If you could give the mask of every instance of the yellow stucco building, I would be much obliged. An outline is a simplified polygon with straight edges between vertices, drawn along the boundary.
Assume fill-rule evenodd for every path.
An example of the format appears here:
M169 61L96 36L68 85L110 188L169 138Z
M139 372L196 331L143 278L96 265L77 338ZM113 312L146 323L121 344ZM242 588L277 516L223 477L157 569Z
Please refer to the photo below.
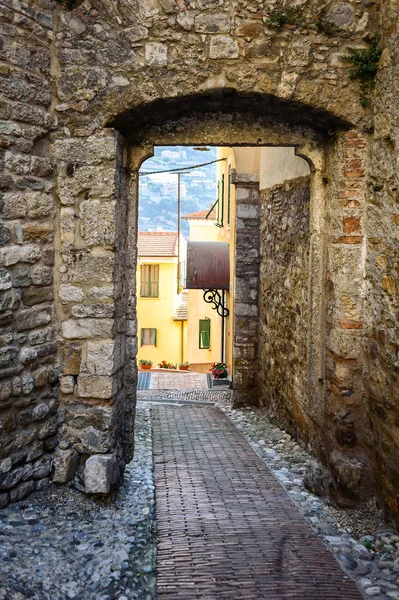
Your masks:
M138 353L137 360L146 359L153 361L155 368L163 360L177 364L187 361L187 294L180 291L186 253L186 243L182 235L180 239L180 281L178 281L178 234L174 232L155 232L139 232L138 239L137 286L138 344Z
M233 313L234 289L235 215L235 186L231 184L231 174L235 166L233 149L229 148L217 148L217 159L224 159L217 163L217 196L214 204L211 208L182 216L189 221L190 229L189 241L214 242L228 242L230 255L230 282L229 289L226 293L226 305L230 312L229 316L225 319L223 337L222 333L222 319L213 308L211 304L206 303L203 298L203 290L195 289L188 289L188 326L187 337L188 341L187 356L191 366L200 370L206 371L211 363L220 361L222 354L222 336L224 340L224 360L229 366L232 373Z

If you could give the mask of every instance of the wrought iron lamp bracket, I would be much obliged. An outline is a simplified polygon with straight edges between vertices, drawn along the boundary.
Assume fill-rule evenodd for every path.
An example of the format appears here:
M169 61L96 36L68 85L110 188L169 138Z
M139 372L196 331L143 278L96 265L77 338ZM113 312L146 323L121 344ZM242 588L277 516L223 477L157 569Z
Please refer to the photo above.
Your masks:
M229 312L230 312L228 308L224 306L224 300L221 295L217 289L205 289L204 291L203 298L205 302L213 305L212 308L217 311L218 315L225 318L229 316Z

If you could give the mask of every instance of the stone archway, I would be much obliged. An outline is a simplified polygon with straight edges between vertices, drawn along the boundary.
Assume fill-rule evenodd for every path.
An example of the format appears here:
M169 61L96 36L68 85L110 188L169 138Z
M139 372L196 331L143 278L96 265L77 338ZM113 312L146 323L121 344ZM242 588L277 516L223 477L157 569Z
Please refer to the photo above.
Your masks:
M345 122L302 105L299 119L297 105L265 97L221 90L216 93L159 101L122 114L110 124L120 130L106 129L84 139L57 139L53 145L58 174L57 193L60 199L60 251L56 263L60 275L58 283L59 313L64 341L64 374L61 380L61 400L65 412L64 443L80 455L80 469L88 492L106 493L122 472L133 451L133 426L137 375L135 361L137 338L135 283L138 188L138 168L156 145L208 144L225 146L244 145L294 146L298 154L307 158L312 168L310 226L309 306L310 322L307 350L307 401L300 414L305 414L306 424L298 429L327 464L332 461L347 468L360 465L361 489L368 486L367 463L357 460L364 450L360 438L346 435L337 443L337 422L342 406L330 409L329 401L336 386L336 364L347 363L345 329L335 318L330 324L327 339L339 340L333 351L326 347L326 301L330 311L335 301L326 295L326 264L332 263L337 247L342 255L341 267L354 260L352 247L359 242L356 235L335 237L328 220L333 216L337 224L336 182L330 183L329 172L336 174L347 166L340 162L342 153L350 151L351 141L359 139L357 134L345 133ZM258 306L236 331L236 400L241 403L258 391L256 378L247 375L254 372L257 356L257 329L247 334ZM244 174L236 174L236 186L242 188L241 198L259 210L259 194L256 183L247 179ZM346 373L339 385L353 388L358 382L353 374L359 371L356 366ZM242 240L256 239L254 224L243 221ZM71 356L75 366L68 371L65 364ZM360 357L351 355L349 364L353 367ZM358 326L349 323L350 334ZM348 285L337 278L338 287ZM271 107L271 114L264 113L264 107ZM336 137L331 144L333 130Z

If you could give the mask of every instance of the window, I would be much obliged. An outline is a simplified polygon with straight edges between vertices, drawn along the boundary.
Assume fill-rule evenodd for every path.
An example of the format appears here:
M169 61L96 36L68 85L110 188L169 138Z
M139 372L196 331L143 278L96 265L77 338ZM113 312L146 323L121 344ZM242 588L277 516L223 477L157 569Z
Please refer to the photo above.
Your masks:
M199 319L199 349L210 349L210 330L211 322L209 318Z
M141 346L156 346L156 329L154 328L141 328Z
M141 265L141 282L140 297L159 297L159 265Z

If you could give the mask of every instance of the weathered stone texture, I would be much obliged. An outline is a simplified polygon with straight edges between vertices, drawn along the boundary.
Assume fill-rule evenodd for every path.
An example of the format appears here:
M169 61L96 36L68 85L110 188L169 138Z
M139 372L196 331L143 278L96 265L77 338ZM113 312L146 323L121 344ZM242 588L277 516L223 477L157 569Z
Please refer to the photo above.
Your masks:
M0 68L0 127L0 189L0 265L0 377L0 474L1 504L22 499L48 479L51 469L50 440L56 435L59 423L55 415L57 408L57 385L56 346L54 342L53 318L52 267L49 259L53 244L55 205L51 191L53 186L48 143L49 132L54 123L50 114L51 91L50 70L51 51L49 34L52 27L52 9L39 0L32 0L29 5L4 1L1 12L0 40L2 64Z
M398 72L397 15L388 0L379 3L350 1L328 4L325 17L334 27L329 33L320 26L321 0L300 1L298 22L280 29L268 26L266 3L211 0L192 2L121 0L111 11L106 2L83 2L73 11L38 0L26 5L5 0L1 26L2 62L0 69L1 224L0 229L0 358L3 378L0 384L1 464L6 467L0 504L23 497L48 479L48 455L55 449L60 434L65 453L59 479L73 478L76 453L113 455L120 471L132 454L136 367L135 265L137 222L137 169L153 145L201 142L215 144L292 144L305 154L323 145L327 159L312 177L311 204L322 203L326 190L326 209L313 210L306 230L306 188L297 183L273 191L277 203L270 211L270 224L259 211L259 189L252 179L238 181L235 339L236 387L245 401L257 400L255 368L260 334L260 377L262 394L286 423L306 438L309 430L312 444L351 498L367 489L369 464L374 464L378 491L393 515L399 513L398 462L398 368L399 224L397 168ZM365 47L364 36L377 30L377 8L383 50L376 90L374 130L370 111L358 105L359 84L349 78L349 65L341 59L347 47ZM93 461L97 490L110 490L109 460ZM56 415L58 390L56 350L60 350L62 410ZM306 363L314 365L317 352L317 375L308 373L308 400L306 396ZM309 332L307 308L318 320ZM279 202L285 207L280 221L274 212ZM262 255L258 255L260 219L262 223ZM305 278L307 263L318 266ZM119 135L106 124L122 131L131 147ZM260 300L258 305L259 267L262 271ZM80 457L78 471L82 478L84 457ZM293 242L292 230L305 244ZM283 342L282 330L292 332ZM283 378L285 360L291 365Z
M115 131L103 131L83 141L79 138L56 139L52 147L57 164L56 192L63 206L60 210L61 252L56 284L58 288L57 300L61 322L61 332L64 342L60 358L63 374L60 382L61 406L65 406L65 427L62 434L62 444L70 444L72 451L86 455L112 451L118 466L117 473L122 472L129 455L123 448L131 445L131 430L125 442L121 433L125 392L121 392L123 383L125 310L121 306L125 264L127 215L127 192L122 152L123 140ZM74 477L72 471L77 465L75 460L71 461L63 458L56 476L58 480ZM101 469L102 462L89 462ZM82 478L82 470L78 467L77 476ZM106 494L109 488L96 490ZM94 493L94 483L87 489Z
M256 361L258 350L258 332L257 328L258 310L259 266L260 262L259 251L260 214L259 204L260 200L259 184L254 177L239 173L232 173L232 181L236 187L236 245L234 270L235 276L234 333L233 347L234 369L234 401L236 405L251 404L257 403L256 393L258 382L257 376Z
M334 174L327 192L326 215L329 238L326 271L326 320L327 324L326 347L326 376L325 391L326 395L323 427L326 460L332 471L337 489L336 493L341 501L340 494L353 499L364 497L371 489L370 464L367 454L368 409L364 399L363 348L364 338L364 299L365 239L364 235L365 205L365 179L368 163L368 137L360 132L351 131L338 136L333 153L329 154L327 162L329 171ZM357 485L350 481L356 470Z
M383 1L379 17L382 53L377 81L374 111L374 130L371 141L371 162L367 188L366 223L367 245L366 280L367 301L365 305L365 317L366 397L369 405L371 429L369 434L370 452L373 461L376 491L389 516L394 517L399 525L399 480L398 475L399 453L399 212L398 136L399 106L397 99L399 55L399 48L397 35L399 19L397 11L393 3Z
M268 190L262 191L260 209L260 250L261 256L259 302L259 341L258 372L261 403L294 435L308 441L309 437L308 397L307 380L308 364L307 347L310 323L309 318L309 272L310 228L309 224L310 184L308 178L292 181Z

